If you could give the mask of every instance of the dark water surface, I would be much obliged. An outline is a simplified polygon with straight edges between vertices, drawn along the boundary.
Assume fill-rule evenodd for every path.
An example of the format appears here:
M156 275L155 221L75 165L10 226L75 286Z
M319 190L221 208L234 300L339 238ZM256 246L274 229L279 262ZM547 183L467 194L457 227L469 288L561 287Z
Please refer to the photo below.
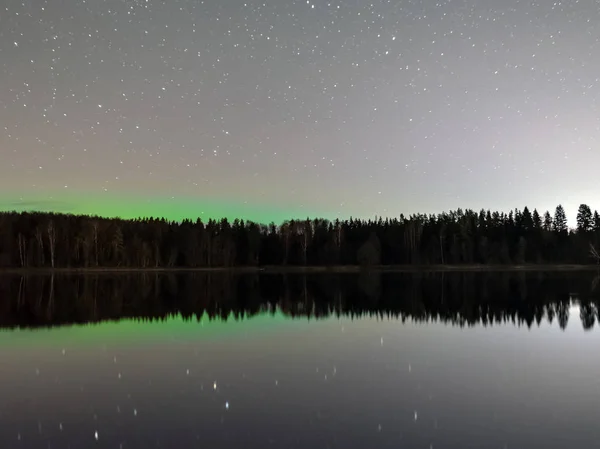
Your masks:
M401 448L597 448L600 443L600 337L597 328L600 293L594 273L529 273L375 274L357 275L200 275L2 276L0 280L0 448Z

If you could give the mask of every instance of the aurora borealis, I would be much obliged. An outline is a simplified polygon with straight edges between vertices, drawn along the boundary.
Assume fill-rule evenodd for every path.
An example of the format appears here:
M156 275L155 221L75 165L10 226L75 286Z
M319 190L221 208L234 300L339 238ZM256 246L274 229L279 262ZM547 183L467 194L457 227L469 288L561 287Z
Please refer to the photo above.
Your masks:
M298 216L302 217L304 212L297 208L278 208L272 205L240 203L233 201L222 201L212 198L203 200L191 197L164 197L157 195L152 198L139 194L127 194L117 195L113 193L72 194L67 193L60 195L47 197L36 195L22 197L16 200L0 194L0 210L9 210L24 211L35 210L47 212L59 211L65 213L119 217L126 219L134 219L142 217L164 218L178 221L188 218L195 219L199 217L205 221L210 218L220 218L225 217L229 219L242 218L265 223L272 221L280 223L292 216Z
M580 202L597 208L600 123L598 111L600 60L600 11L596 2L448 1L261 1L207 0L7 1L0 12L0 210L43 210L125 217L157 216L171 219L237 217L266 222L306 216L367 218L462 208L508 210L526 205L547 211L562 203L571 219Z

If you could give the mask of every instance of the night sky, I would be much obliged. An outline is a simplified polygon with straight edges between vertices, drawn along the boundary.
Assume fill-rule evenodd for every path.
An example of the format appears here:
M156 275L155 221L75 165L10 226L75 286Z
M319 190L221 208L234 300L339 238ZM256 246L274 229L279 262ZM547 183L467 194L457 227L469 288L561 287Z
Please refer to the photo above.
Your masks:
M6 1L0 11L0 209L36 209L121 216L158 215L170 218L225 216L277 221L296 216L357 217L389 216L463 208L505 210L527 205L542 211L563 203L571 222L581 201L595 208L594 199L599 196L600 139L600 7L596 1L532 2L512 0L370 1L118 0Z

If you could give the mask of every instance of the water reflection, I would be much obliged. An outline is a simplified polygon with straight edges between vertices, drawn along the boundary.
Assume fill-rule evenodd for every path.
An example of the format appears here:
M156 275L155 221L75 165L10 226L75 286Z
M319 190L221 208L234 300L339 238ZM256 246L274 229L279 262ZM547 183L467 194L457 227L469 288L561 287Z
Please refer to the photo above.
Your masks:
M600 391L597 387L600 358L595 357L600 332L581 332L595 325L599 308L593 275L550 273L468 273L404 275L383 274L298 276L294 275L235 276L215 273L203 274L0 277L0 384L3 388L0 404L0 448L244 448L445 448L533 448L595 447L600 439ZM101 322L91 326L71 326L67 324Z
M367 316L391 317L419 322L438 321L461 326L479 324L484 326L509 322L531 326L547 319L551 324L555 319L564 330L573 312L577 313L585 329L593 329L598 317L600 300L597 290L598 278L592 273L484 273L480 272L401 274L371 272L358 275L341 274L289 275L236 275L229 273L179 274L134 274L79 276L0 276L0 327L32 327L87 323L128 318L147 320L164 319L179 314L185 319L198 319L205 314L211 319L227 319L232 316L238 320L266 312L274 313L277 309L290 317L324 318L332 315L356 317Z

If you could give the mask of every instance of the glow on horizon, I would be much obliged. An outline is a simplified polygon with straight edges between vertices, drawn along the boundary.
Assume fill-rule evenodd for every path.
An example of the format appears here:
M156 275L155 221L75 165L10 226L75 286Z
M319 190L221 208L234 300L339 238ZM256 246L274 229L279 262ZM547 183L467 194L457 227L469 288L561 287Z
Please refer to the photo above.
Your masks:
M226 218L231 221L237 218L264 224L272 222L279 224L288 219L322 218L335 219L329 214L319 213L319 211L304 211L300 208L283 208L268 204L239 202L226 199L209 199L186 197L169 197L113 194L109 193L97 194L85 194L60 194L43 197L25 194L16 201L5 196L0 198L0 210L22 212L48 212L99 216L109 218L118 217L124 219L153 218L163 218L174 221L181 221L185 219L195 220L200 217L204 222L209 220Z
M285 207L276 204L240 202L229 199L210 198L150 196L141 194L118 194L109 192L97 193L83 193L75 194L64 192L60 192L43 196L26 193L15 200L14 196L0 195L0 211L13 212L46 212L128 219L152 218L163 218L173 221L181 221L185 219L195 220L199 218L205 222L211 219L219 220L226 217L230 222L237 218L263 224L274 223L278 225L287 220L295 219L318 218L347 220L351 217L362 219L373 219L379 216L345 215L317 208ZM587 192L581 202L571 202L563 204L566 213L569 227L574 228L576 224L577 209L581 203L588 204L594 210L593 202L589 201L590 196ZM537 208L541 218L547 209L553 217L555 206L549 206L542 208L526 204L515 208L521 210L526 206L532 211ZM435 211L416 210L403 212L405 217L413 213L431 213L435 214L449 212L445 210ZM510 210L498 210L507 214ZM481 209L473 208L476 213Z
M274 204L241 202L228 199L209 198L151 196L140 194L118 194L110 192L73 194L66 192L59 192L44 196L29 194L21 195L16 201L14 196L0 195L0 211L13 212L46 212L128 219L152 218L164 218L171 221L180 221L187 219L194 221L199 218L205 223L210 219L219 220L226 217L230 222L236 219L248 220L265 225L273 222L278 225L290 219L322 218L332 220L338 219L345 220L351 217L362 219L373 219L378 216L345 215L315 208L284 207ZM576 224L576 214L580 203L571 202L563 204L569 227L574 228ZM555 205L545 208L536 207L542 217L547 209L553 217ZM430 213L437 214L449 211L420 211L402 212L406 217L413 213ZM536 205L515 206L519 211L528 206L531 212L535 209ZM594 210L593 202L581 201L587 204ZM590 199L586 193L584 200ZM506 213L510 210L497 210ZM480 209L474 208L477 213Z

